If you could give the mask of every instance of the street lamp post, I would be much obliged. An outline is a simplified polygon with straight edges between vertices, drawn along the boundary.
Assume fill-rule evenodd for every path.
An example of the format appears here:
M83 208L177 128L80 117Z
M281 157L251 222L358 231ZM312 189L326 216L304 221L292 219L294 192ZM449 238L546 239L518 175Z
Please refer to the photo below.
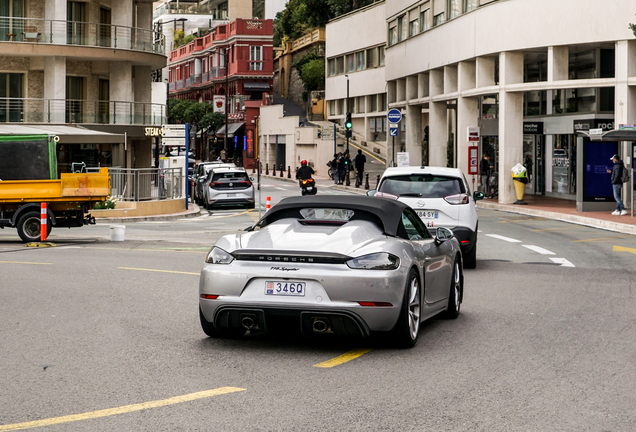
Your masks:
M345 75L345 76L347 80L347 85L346 104L346 113L349 113L349 87L349 79L348 75ZM345 133L346 137L346 151L348 154L349 150L349 133L347 132Z
M228 119L229 91L229 71L228 56L228 52L227 48L224 48L224 60L226 72L225 75L225 125L224 144L225 156L227 159L228 147L229 147L228 142L228 135L229 123Z

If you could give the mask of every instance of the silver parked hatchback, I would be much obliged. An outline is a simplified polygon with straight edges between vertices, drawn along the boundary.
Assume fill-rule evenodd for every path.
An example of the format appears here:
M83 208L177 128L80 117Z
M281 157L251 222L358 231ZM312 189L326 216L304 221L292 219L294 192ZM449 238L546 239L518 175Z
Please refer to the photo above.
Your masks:
M236 168L213 168L208 175L204 187L205 204L208 209L218 206L234 206L243 205L251 208L255 208L254 187L245 169Z

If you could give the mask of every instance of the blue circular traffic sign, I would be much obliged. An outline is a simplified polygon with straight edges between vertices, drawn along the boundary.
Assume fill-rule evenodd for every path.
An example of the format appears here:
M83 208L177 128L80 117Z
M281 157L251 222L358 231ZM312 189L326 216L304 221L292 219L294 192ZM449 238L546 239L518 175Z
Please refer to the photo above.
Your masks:
M402 117L401 111L397 109L391 109L387 114L387 118L390 123L398 123L401 121Z

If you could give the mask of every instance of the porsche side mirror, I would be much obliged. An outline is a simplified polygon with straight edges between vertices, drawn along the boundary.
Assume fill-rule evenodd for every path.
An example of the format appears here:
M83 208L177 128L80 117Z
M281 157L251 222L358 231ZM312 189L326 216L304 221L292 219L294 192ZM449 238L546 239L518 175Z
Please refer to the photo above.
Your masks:
M473 194L473 199L476 201L484 199L485 196L484 193L477 191L476 190Z
M453 238L454 236L453 232L449 229L444 227L441 227L437 228L436 233L435 240L438 245L447 241Z
M375 195L377 191L378 190L370 190L366 192L367 197L368 196L372 196L371 197Z

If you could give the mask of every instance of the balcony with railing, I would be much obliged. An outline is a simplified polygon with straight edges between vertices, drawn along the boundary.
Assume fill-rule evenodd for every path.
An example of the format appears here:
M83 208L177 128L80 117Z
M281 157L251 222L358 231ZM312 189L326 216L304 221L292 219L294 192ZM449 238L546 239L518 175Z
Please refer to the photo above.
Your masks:
M77 124L138 125L148 125L159 126L165 123L165 105L149 103L108 101L56 99L16 98L0 98L0 123L36 123Z
M209 1L205 3L193 2L173 2L165 3L157 8L153 13L153 19L156 19L165 14L184 14L203 15L210 16L210 19L222 21L228 20L228 11L224 10L218 10Z
M148 29L138 28L107 24L72 21L37 19L33 18L0 17L0 42L14 42L80 46L99 47L140 51L164 55L164 34Z
M204 85L226 77L226 67L211 67L209 71L204 72L200 74L193 75L185 79L169 83L169 92L184 90L194 86Z

